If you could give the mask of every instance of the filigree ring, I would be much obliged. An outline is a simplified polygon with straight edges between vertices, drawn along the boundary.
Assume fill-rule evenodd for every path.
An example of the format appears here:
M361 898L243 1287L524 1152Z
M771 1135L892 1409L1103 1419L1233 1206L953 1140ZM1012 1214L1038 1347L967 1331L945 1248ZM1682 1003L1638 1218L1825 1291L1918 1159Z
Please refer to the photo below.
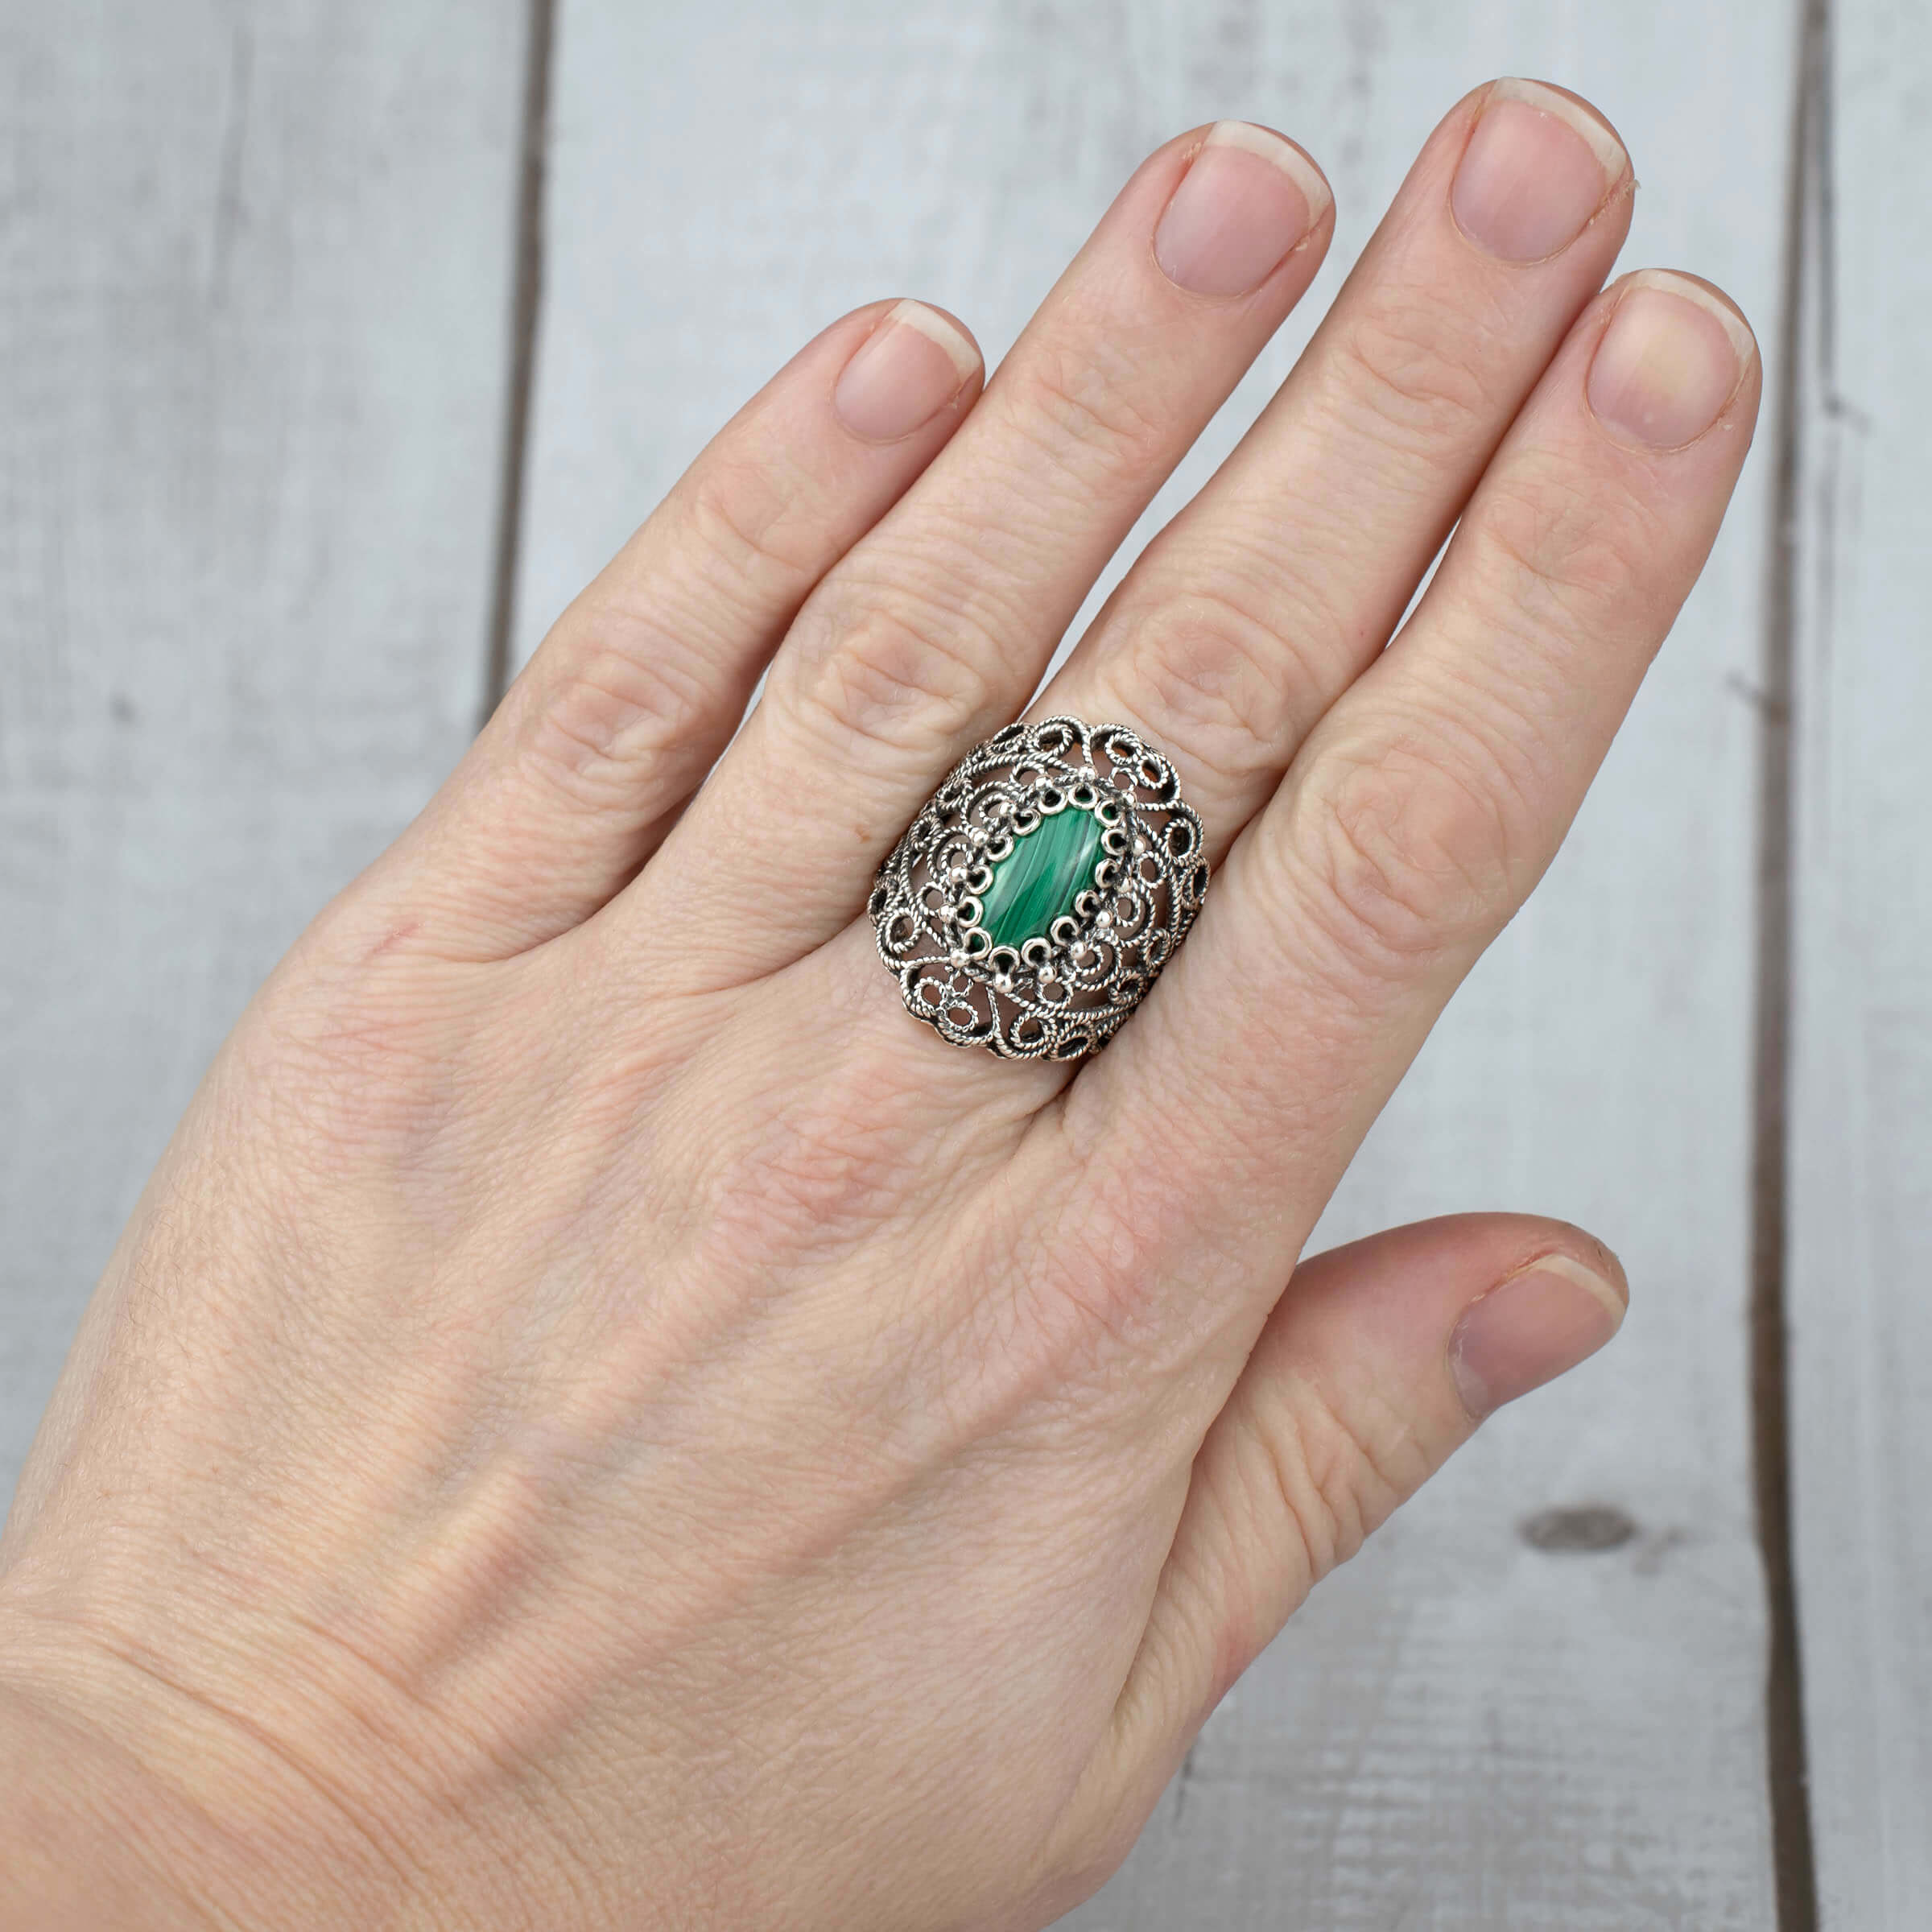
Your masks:
M1007 726L963 759L916 816L879 870L869 902L881 957L898 982L906 1009L956 1046L985 1047L1005 1058L1076 1059L1103 1046L1142 998L1191 927L1209 879L1200 819L1183 801L1171 763L1129 728L1063 716Z

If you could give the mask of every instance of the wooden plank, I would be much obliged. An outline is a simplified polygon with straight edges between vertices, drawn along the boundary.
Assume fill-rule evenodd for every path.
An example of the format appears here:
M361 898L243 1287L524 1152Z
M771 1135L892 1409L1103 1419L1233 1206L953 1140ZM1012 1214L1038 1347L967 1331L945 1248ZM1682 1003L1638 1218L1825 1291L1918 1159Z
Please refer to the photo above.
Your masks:
M1927 544L1925 452L1932 436L1925 318L1932 308L1932 159L1926 139L1932 63L1923 9L1901 0L1839 0L1832 9L1820 159L1808 207L1814 238L1799 407L1803 555L1796 626L1794 947L1788 1282L1795 1562L1821 1923L1832 1932L1932 1925L1932 1526L1924 1491L1932 1456L1932 1278L1925 1245L1932 1217L1932 767L1925 749L1932 710L1932 552Z
M265 972L327 897L392 838L464 745L479 699L498 481L526 0L173 0L164 6L7 0L0 31L0 1496L10 1489L78 1314L121 1224L213 1048Z
M1327 1236L1458 1207L1510 1205L1571 1215L1620 1247L1636 1286L1636 1307L1616 1347L1573 1381L1509 1414L1313 1603L1218 1713L1121 1876L1069 1922L1092 1932L1144 1927L1763 1928L1773 1922L1761 1682L1766 1630L1750 1470L1746 1328L1756 712L1773 465L1760 456L1709 572L1558 865L1446 1021L1335 1203ZM1156 142L1193 122L1245 114L1295 131L1329 164L1342 209L1333 266L1150 514L1149 530L1197 486L1280 378L1434 118L1485 72L1542 73L1587 91L1620 122L1645 184L1630 259L1688 265L1725 283L1767 328L1778 312L1785 136L1796 38L1790 1L1629 0L1613 8L1502 0L1478 6L1134 0L1108 9L861 0L829 12L738 0L561 0L547 218L547 270L516 641L520 654L735 407L813 331L862 299L911 292L956 308L997 357L1129 170ZM1618 1548L1579 1554L1522 1524L1583 1504L1621 1511L1632 1532Z

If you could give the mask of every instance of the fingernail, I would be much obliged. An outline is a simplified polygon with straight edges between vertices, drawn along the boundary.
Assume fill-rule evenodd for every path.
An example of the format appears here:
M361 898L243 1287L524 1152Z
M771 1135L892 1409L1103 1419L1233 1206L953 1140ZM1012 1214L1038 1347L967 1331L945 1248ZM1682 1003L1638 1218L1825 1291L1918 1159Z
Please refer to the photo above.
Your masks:
M1626 1306L1621 1289L1566 1255L1544 1257L1481 1296L1465 1311L1450 1340L1449 1364L1465 1410L1476 1421L1570 1369L1602 1348L1620 1327Z
M1670 449L1691 442L1711 425L1736 390L1756 347L1750 329L1730 307L1697 282L1666 271L1649 270L1633 277L1596 352L1586 388L1591 409L1612 432L1630 443Z
M912 432L950 402L980 367L980 356L970 341L946 318L918 302L903 299L884 317L848 361L833 391L834 411L853 433L870 441L893 441Z
M1457 169L1450 198L1454 217L1466 235L1486 252L1506 262L1540 262L1563 250L1582 233L1629 165L1624 150L1607 126L1568 96L1533 81L1506 78L1495 81Z
M1245 293L1258 287L1311 229L1329 205L1332 196L1318 170L1291 144L1271 131L1241 122L1221 122L1214 126L1173 195L1154 233L1154 247L1157 262L1172 282L1194 292L1222 296Z

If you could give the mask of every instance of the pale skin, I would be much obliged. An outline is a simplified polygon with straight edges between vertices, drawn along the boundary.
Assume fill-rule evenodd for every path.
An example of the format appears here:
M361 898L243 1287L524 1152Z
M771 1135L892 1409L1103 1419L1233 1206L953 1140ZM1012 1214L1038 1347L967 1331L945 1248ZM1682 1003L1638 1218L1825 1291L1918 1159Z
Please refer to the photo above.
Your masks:
M1261 128L1194 129L1140 167L987 386L964 322L883 300L833 323L743 409L554 631L423 816L315 920L224 1045L114 1252L37 1440L0 1546L0 1920L44 1927L1034 1928L1072 1906L1117 1866L1212 1707L1315 1586L1505 1402L1580 1361L1614 1333L1627 1289L1609 1251L1563 1223L1490 1213L1423 1224L1301 1261L1321 1208L1451 993L1546 866L1714 538L1752 436L1761 368L1742 318L1691 276L1610 275L1635 189L1616 136L1573 96L1513 84L1473 93L1439 126L1297 369L1218 474L1149 547L1038 699L1047 660L1108 555L1316 273L1333 227L1328 189L1300 151ZM954 762L1027 708L1131 724L1170 755L1206 826L1216 878L1195 933L1112 1045L1077 1069L957 1051L906 1013L861 914L878 860ZM1459 518L1431 588L1391 644L1412 592Z

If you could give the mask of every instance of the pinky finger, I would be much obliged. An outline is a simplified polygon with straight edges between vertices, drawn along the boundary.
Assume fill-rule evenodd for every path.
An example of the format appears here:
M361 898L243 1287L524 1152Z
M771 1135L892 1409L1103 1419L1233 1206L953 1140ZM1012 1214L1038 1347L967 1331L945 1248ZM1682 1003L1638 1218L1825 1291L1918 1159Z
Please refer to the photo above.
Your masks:
M1116 1706L1113 1734L1075 1810L1097 1847L1132 1840L1208 1715L1318 1583L1445 1463L1490 1411L1576 1366L1616 1333L1628 1300L1622 1269L1609 1250L1567 1223L1489 1212L1452 1216L1390 1230L1311 1258L1297 1269L1201 1447L1138 1653Z
M716 437L617 556L563 614L436 800L376 869L380 921L394 923L405 901L412 943L448 958L498 958L528 949L582 922L605 904L644 864L736 729L756 681L806 597L824 573L881 518L943 446L980 393L982 358L963 326L933 308L908 301L877 303L840 320L810 343Z

